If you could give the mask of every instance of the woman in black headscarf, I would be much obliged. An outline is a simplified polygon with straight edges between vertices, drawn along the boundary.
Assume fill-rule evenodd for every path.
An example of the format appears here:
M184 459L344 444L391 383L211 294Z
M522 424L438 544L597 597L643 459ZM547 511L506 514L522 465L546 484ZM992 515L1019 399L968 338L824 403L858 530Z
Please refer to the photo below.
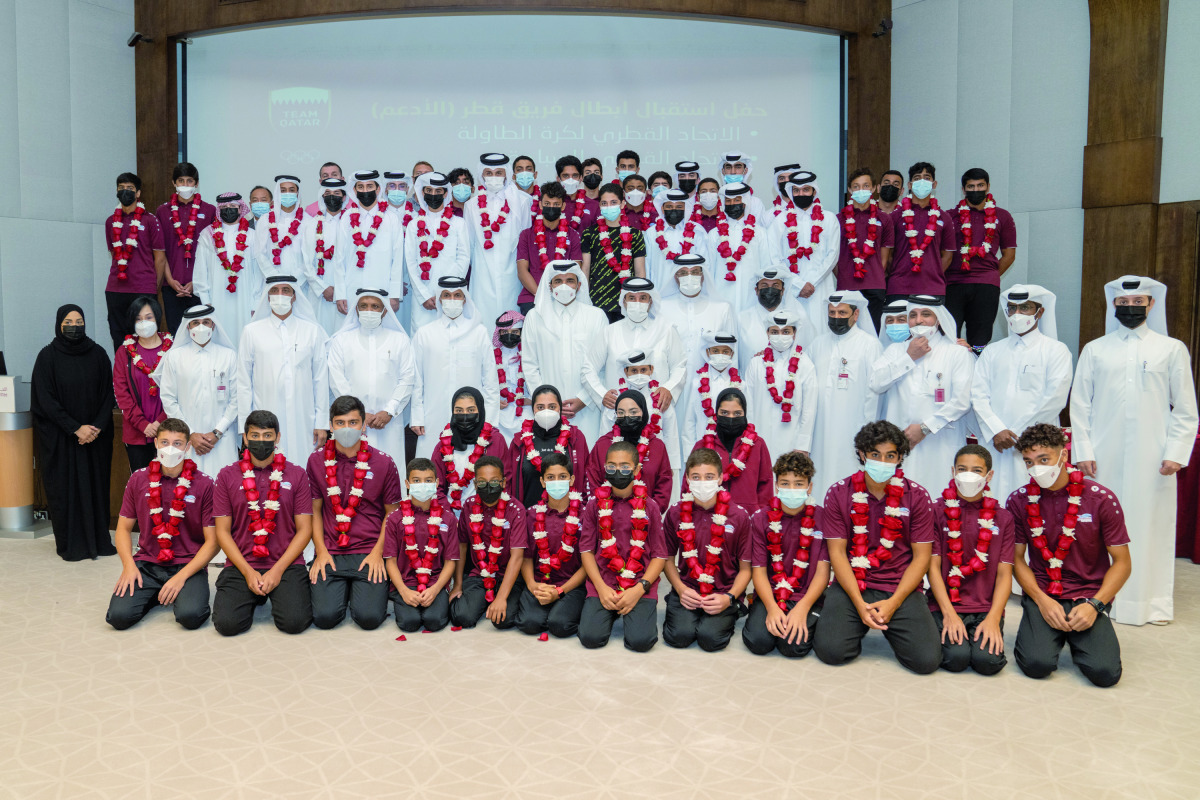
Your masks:
M109 489L114 432L112 413L114 401L111 364L105 351L85 334L85 320L81 307L68 303L57 310L54 340L39 352L32 375L32 411L39 442L39 463L45 487L58 554L67 562L116 554L109 531Z
M715 404L716 418L692 450L704 447L715 450L720 457L723 469L722 483L732 496L732 500L751 514L760 508L768 507L774 494L774 479L771 459L767 444L757 433L746 417L747 403L745 395L738 389L730 387L719 393ZM689 493L685 474L682 481L682 493Z
M504 460L508 448L507 441L497 427L486 423L483 395L475 387L462 387L453 395L450 423L440 437L431 456L436 470L440 491L448 497L457 516L463 506L463 501L474 494L474 465L481 456L490 455ZM480 440L487 440L481 448Z
M521 430L513 439L509 447L506 474L509 484L509 493L528 509L540 501L543 488L540 481L541 474L538 465L544 456L557 450L572 461L572 473L577 476L585 476L588 459L588 446L585 435L568 421L565 436L563 430L561 393L554 386L543 385L536 388L531 396L533 419L525 421ZM586 504L587 494L578 477L575 489L581 493Z
M624 440L638 447L646 427L652 420L645 398L641 391L630 389L622 392L618 395L615 407L615 424L612 431L600 437L590 453L588 463L588 484L593 490L607 481L604 472L608 449L616 440ZM641 470L640 478L663 513L669 508L673 483L673 475L667 451L659 430L649 434L644 453L639 449ZM658 425L661 430L661 418Z

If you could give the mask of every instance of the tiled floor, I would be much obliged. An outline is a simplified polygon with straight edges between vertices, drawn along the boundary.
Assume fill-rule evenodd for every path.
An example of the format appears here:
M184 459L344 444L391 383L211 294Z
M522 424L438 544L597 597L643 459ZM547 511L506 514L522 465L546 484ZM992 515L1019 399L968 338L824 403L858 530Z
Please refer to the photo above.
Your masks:
M750 655L736 638L724 654L672 650L661 644L645 656L626 652L616 637L606 650L587 652L576 641L541 641L491 629L410 635L400 643L393 623L369 633L351 626L290 637L277 632L263 611L249 635L224 640L210 626L188 633L162 609L128 632L115 632L102 619L120 567L115 559L66 565L45 538L37 542L0 542L0 797L24 798L492 798L966 798L1198 798L1200 789L1200 567L1178 561L1177 620L1171 627L1118 628L1124 653L1125 676L1114 690L1093 689L1065 660L1059 673L1040 683L1023 677L1013 664L994 679L968 674L909 675L893 661L881 636L869 635L862 659L843 668ZM1010 650L1021 610L1013 603L1006 628Z

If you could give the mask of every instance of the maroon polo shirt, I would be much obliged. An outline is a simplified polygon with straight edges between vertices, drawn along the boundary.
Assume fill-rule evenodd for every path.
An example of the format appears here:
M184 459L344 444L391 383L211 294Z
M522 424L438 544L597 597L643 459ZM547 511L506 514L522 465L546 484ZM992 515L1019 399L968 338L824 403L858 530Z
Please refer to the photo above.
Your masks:
M550 262L559 258L555 245L560 237L559 231L565 228L567 232L566 243L566 254L560 257L582 263L581 233L560 218L559 227L554 229L546 228L546 257ZM516 259L528 261L531 275L535 282L539 282L544 271L539 249L537 245L535 229L532 225L519 234ZM519 303L534 302L534 296L523 285L518 299Z
M722 548L720 563L714 577L714 591L718 593L729 592L737 575L742 561L750 562L750 518L744 510L731 502L724 527L725 542ZM676 558L681 581L688 587L700 592L700 582L693 577L691 569L683 558L679 530L682 508L682 501L670 507L664 519L664 536L671 558ZM712 538L712 524L715 508L711 510L702 508L698 503L693 503L693 519L697 556L702 566L706 563L707 548Z
M929 496L924 488L906 478L901 503L902 534L891 549L891 558L878 567L867 569L865 580L868 588L893 593L912 559L911 545L918 543L933 543L936 538L932 506ZM853 488L851 480L848 476L830 488L826 496L824 507L823 532L826 540L839 539L847 542L847 559L849 559L853 526L851 516ZM873 553L881 541L880 530L886 507L884 499L877 499L867 491L868 515L868 553Z
M716 228L719 222L720 215L716 214L709 216L700 213L697 217L697 221L706 233Z
M551 570L549 582L560 587L582 567L580 544L582 540L582 516L585 509L581 507L579 512L581 528L577 533L574 551L566 562ZM550 556L558 554L569 509L569 502L568 508L561 511L556 511L548 506L545 515L546 540ZM537 543L534 537L535 519L536 511L531 507L526 513L526 523L528 538L525 547L525 557L532 560L535 582L545 582L538 560L539 554Z
M506 504L504 517L506 532L501 544L502 550L498 559L498 571L496 578L498 588L508 565L512 548L524 548L528 541L525 510L517 499L510 497ZM474 498L465 505L457 524L457 536L459 544L466 546L467 565L464 572L464 576L479 576L482 563L486 563L487 551L474 551L471 539L470 518L474 503ZM480 512L483 516L481 536L486 547L492 534L493 518L495 506L489 507L480 503Z
M944 296L946 281L941 259L943 251L953 251L955 247L955 231L953 222L954 210L942 208L937 230L922 259L920 273L913 273L909 242L902 217L903 207L898 205L891 215L895 248L887 284L887 294L892 295L923 295ZM914 203L913 226L917 233L916 241L923 242L930 208L922 208Z
M181 226L177 234L172 221L171 206L169 201L159 206L155 213L162 232L165 255L173 278L181 284L185 285L193 280L195 258L198 252L200 233L207 227L212 225L218 218L215 206L194 196L191 202L179 205ZM184 247L179 243L179 236L186 235L189 217L193 213L198 214L191 249L191 257L184 259Z
M1018 246L1015 226L1012 215L1006 210L996 206L997 240L990 253L983 256L975 256L970 259L968 271L962 271L962 257L959 249L964 243L957 210L952 210L951 214L955 236L954 253L949 270L945 274L947 284L987 284L1000 286L1000 277L998 267L1001 252ZM986 231L985 226L984 211L971 208L970 213L972 240L973 245L977 246L983 243Z
M240 463L234 463L223 468L218 474L214 496L214 517L231 517L230 533L242 555L253 569L261 571L273 568L290 545L296 534L295 516L311 516L313 495L309 481L302 467L285 461L279 488L279 509L275 517L276 529L267 538L268 556L264 558L252 556L254 544ZM264 510L269 491L272 467L269 463L265 468L253 467L260 508ZM294 560L293 565L305 565L302 553ZM234 566L232 561L226 561L226 567Z
M631 227L635 228L644 232L653 226L659 215L657 209L654 205L648 193L648 198L644 201L641 211L635 211L631 209L627 209L627 214Z
M214 526L213 507L213 480L203 473L196 470L185 498L184 515L180 523L178 536L174 537L171 548L175 557L164 564L183 565L192 560L204 542L203 528ZM132 474L126 486L120 510L120 517L136 520L140 531L138 541L139 552L134 557L135 561L158 563L159 543L154 534L150 513L149 485L150 481L149 468L143 468ZM169 522L171 505L178 479L163 475L162 479L161 496L164 523Z
M1003 507L997 507L994 520L997 532L990 543L985 572L972 574L964 579L960 588L960 602L953 605L959 614L988 613L991 608L999 564L1004 563L1011 565L1014 557L1015 537L1012 514ZM982 507L981 501L972 502L962 501L960 506L962 525L960 538L964 564L969 562L978 545L979 518ZM949 529L944 498L939 497L934 504L934 521L936 532L933 553L941 558L941 573L944 582L948 579L951 567L949 559ZM939 608L930 593L930 608L936 612Z
M823 527L824 511L817 505L814 516L813 540L809 548L809 565L791 598L797 601L810 589L818 563L830 561L824 540ZM767 568L769 580L772 573L767 538L769 527L768 508L762 508L750 518L750 566ZM786 574L791 575L802 529L802 514L790 515L784 512L781 522L781 544L782 564Z
M428 585L433 586L440 578L442 571L449 562L459 560L459 544L456 528L457 524L447 498L440 492L435 498L441 509L441 522L439 526L439 543L438 552L433 558ZM389 515L385 523L384 558L395 558L404 586L416 591L418 584L414 566L409 560L405 549L403 511L403 506ZM419 555L424 558L430 532L429 525L430 510L423 510L413 503L414 533Z
M611 589L619 590L618 575L609 568L606 560L599 555L600 545L597 499L593 497L588 503L583 513L579 551L594 553L604 583ZM646 567L653 558L671 558L671 552L666 542L662 521L662 515L656 503L651 499L647 499L646 512L649 520L642 561ZM613 526L612 530L618 552L622 558L628 556L632 531L632 507L628 498L618 498L613 496ZM658 599L658 581L654 581L645 597L654 600ZM599 597L598 593L590 578L587 582L587 597Z
M843 227L840 236L840 251L836 269L837 291L856 291L886 289L886 279L882 264L881 251L885 248L893 248L895 244L895 230L891 216L879 209L878 214L879 227L875 229L875 252L865 258L865 277L861 279L856 278L853 255L845 235L845 226L839 214L839 222ZM872 227L869 223L871 209L861 210L854 208L856 246L861 250L868 238Z
M652 499L657 503L660 509L669 507L673 480L673 475L665 445L659 437L655 437L650 443L646 461L640 474L640 480L645 483ZM604 471L608 449L615 438L610 431L598 439L587 461L587 476L589 491L593 492L607 481Z
M365 554L370 552L379 538L383 523L386 505L399 503L402 497L401 484L396 466L391 457L376 448L369 446L368 470L364 482L362 497L348 532L350 542L346 548L337 547L338 533L335 526L333 505L328 495L325 477L325 448L320 448L310 455L307 465L307 473L314 499L322 500L322 519L325 544L331 555ZM355 471L356 458L346 456L334 448L338 485L341 490L340 501L344 507L348 504Z
M592 199L585 196L582 201L583 207L579 224L575 225L573 221L575 213L575 202L572 196L568 196L564 205L562 220L579 233L581 233L591 227L600 216L598 199Z
M118 209L106 219L103 231L111 257L109 278L104 291L112 292L156 295L158 288L154 251L164 251L164 242L162 230L158 217L148 210L144 211L141 220L142 229L137 232L136 245L126 265L126 280L119 280L118 275L117 259L113 251L113 223L119 218L122 224L120 244L124 245L130 234L130 229L134 214L126 214L122 209Z
M1129 545L1130 541L1122 508L1115 494L1095 481L1084 478L1084 489L1075 531L1075 541L1068 553L1062 568L1063 600L1092 598L1098 592L1111 563L1106 547ZM1032 544L1026 513L1028 487L1024 486L1010 494L1006 507L1012 515L1017 543L1026 545L1029 562L1039 587L1044 591L1049 587L1048 567L1039 549ZM1040 508L1048 547L1053 552L1056 548L1068 502L1068 492L1066 488L1057 491L1041 490Z
M760 435L755 441L745 461L746 466L742 473L728 481L726 488L730 491L734 502L741 506L749 514L769 505L774 493L774 478L772 470L772 462L766 441ZM718 438L713 447L720 457L723 471L729 467L730 455ZM681 493L689 492L687 477L683 474ZM693 446L692 451L705 446L703 437Z

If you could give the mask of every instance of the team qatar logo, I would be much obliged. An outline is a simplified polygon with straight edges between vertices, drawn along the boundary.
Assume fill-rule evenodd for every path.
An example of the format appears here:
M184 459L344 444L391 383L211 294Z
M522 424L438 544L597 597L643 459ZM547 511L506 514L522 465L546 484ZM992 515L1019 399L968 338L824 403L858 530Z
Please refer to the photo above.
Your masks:
M269 98L269 114L272 127L285 130L320 129L328 126L331 115L330 90L310 87L293 87L271 91Z

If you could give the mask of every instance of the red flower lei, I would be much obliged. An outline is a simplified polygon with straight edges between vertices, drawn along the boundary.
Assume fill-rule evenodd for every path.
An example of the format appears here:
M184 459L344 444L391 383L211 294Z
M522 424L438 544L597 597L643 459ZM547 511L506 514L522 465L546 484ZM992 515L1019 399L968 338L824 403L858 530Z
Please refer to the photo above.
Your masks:
M518 420L522 415L524 406L526 402L522 360L520 345L519 343L516 349L518 357L516 388L515 392L507 387L507 376L503 364L502 348L494 348L494 356L497 367L497 376L500 387L499 394L507 403L516 403L515 413Z
M719 570L725 541L725 529L731 496L728 491L720 490L717 494L710 527L710 541L706 548L706 554L703 566L700 562L694 525L694 497L689 493L681 497L680 520L678 531L681 556L691 578L698 583L698 591L703 597L712 594L715 590L715 574Z
M606 482L595 490L597 501L599 550L597 554L607 569L617 575L618 591L630 588L637 583L646 566L643 561L650 522L646 510L648 492L643 482L637 480L633 485L633 494L628 500L632 507L630 549L625 559L620 556L613 530L613 509L612 486Z
M730 464L723 469L720 481L723 485L732 479L739 477L746 467L745 461L759 437L753 424L748 424L730 456ZM714 418L708 425L701 441L702 446L709 449L717 450L716 424Z
M225 240L223 230L219 224L214 224L211 230L215 251L227 275L228 283L226 288L229 293L235 293L238 275L243 268L244 252L247 248L247 232L249 228L249 220L243 217L238 220L237 232L235 236L234 255L231 260L226 250Z
M570 561L576 551L580 524L579 512L583 496L578 492L572 491L568 493L569 500L567 514L559 547L555 554L551 554L546 529L546 516L548 508L548 496L544 491L538 504L533 506L534 515L533 538L538 554L536 567L544 582L549 582L552 572Z
M324 276L325 272L325 261L332 261L334 255L336 244L332 244L326 249L324 245L323 230L324 214L317 216L315 233L316 237L315 250L317 267L316 272L318 276ZM338 212L337 218L341 218L341 212Z
M852 203L848 203L842 212L844 238L852 257L854 268L854 278L861 281L866 277L865 260L875 254L879 234L882 224L879 218L879 208L876 200L872 199L869 204L869 217L867 225L867 236L860 251L857 240L855 209Z
M448 494L453 510L457 512L462 510L462 496L466 486L474 479L474 465L483 454L490 443L493 426L489 423L485 422L473 450L468 458L468 464L460 475L455 467L451 428L448 424L440 436L439 447L446 470L448 486Z
M891 558L891 549L897 540L902 538L903 522L900 516L900 505L904 490L903 471L899 469L889 481L885 491L885 514L880 523L880 542L873 553L868 553L868 540L869 508L865 472L860 470L851 477L852 491L851 517L853 528L850 550L850 561L860 592L866 589L866 574L868 569L875 568Z
M989 487L985 485L979 519L979 531L975 554L967 563L963 564L962 542L961 538L962 524L961 500L955 483L952 479L949 486L942 494L948 525L948 551L946 558L950 565L947 579L948 593L952 603L960 603L960 588L964 580L971 575L985 570L991 542L996 533L994 518L996 514L997 502L991 495Z
M767 387L774 403L781 407L783 423L788 423L792 421L791 413L794 405L791 400L794 396L800 359L803 348L797 344L788 362L788 374L782 395L775 386L774 357L774 348L768 345L762 353L765 369L765 378Z
M274 534L277 524L275 519L280 507L279 499L283 468L286 460L282 453L277 453L273 456L267 497L260 512L259 497L251 457L248 449L243 451L239 465L243 479L242 484L248 507L249 528L253 541L251 557L264 558L270 556L267 545L268 537Z
M338 532L337 548L348 547L350 543L348 534L353 518L358 514L358 506L363 495L363 487L368 468L369 455L368 443L364 435L359 445L349 499L345 506L341 501L341 490L337 482L337 477L335 440L331 437L324 446L324 462L328 497L334 513L335 528Z
M802 258L811 259L814 249L819 243L823 227L817 223L823 221L824 217L819 198L815 198L810 213L813 223L810 227L809 236L809 246L801 246L799 240L798 223L798 215L795 209L788 211L785 219L787 226L787 239L790 252L788 259L792 274L798 274L799 268L799 263Z
M498 233L507 221L510 210L509 201L505 199L499 214L494 222L489 218L487 192L481 189L477 194L477 198L480 220L480 224L484 239L483 246L485 250L493 249L495 245L492 240L493 234Z
M1068 471L1069 481L1067 486L1068 498L1068 506L1063 518L1062 531L1056 541L1055 551L1049 549L1048 540L1044 532L1044 521L1041 515L1040 502L1042 488L1032 479L1027 488L1026 518L1031 537L1031 541L1047 564L1047 572L1050 582L1047 593L1053 596L1059 596L1063 593L1062 576L1062 566L1075 540L1075 531L1084 488L1082 471L1077 470Z
M185 515L185 499L196 470L196 463L190 459L184 460L182 471L174 488L168 517L164 523L162 499L162 464L156 459L149 464L149 508L152 531L159 545L159 550L155 560L161 563L170 562L175 556L172 547L173 539L178 536L181 523Z
M937 225L940 220L941 211L936 198L931 198L928 213L923 239L919 247L915 246L918 234L914 225L915 215L912 198L906 196L902 201L901 219L909 247L908 255L912 264L912 273L919 273L926 252L936 235Z
M781 607L797 589L809 567L810 552L815 526L815 506L807 503L802 513L800 534L790 574L784 569L782 549L782 519L784 514L779 497L773 497L767 513L768 524L767 537L767 548L770 559L771 582L774 590L774 598Z
M276 213L273 208L268 215L268 230L271 240L277 246L271 247L273 265L281 265L281 250L291 245L300 228L304 212L302 207L297 203L295 216L289 226L287 233L281 241L276 223Z
M450 228L450 221L453 216L453 205L447 205L441 213L438 227L433 242L426 241L430 234L425 219L428 212L424 209L420 210L416 219L417 224L416 233L418 239L421 260L419 264L421 281L429 281L432 267L432 260L439 258L449 234Z
M117 279L123 281L128 279L126 268L137 246L140 233L144 228L141 220L145 212L144 203L138 202L129 225L128 236L122 240L123 226L122 220L124 213L122 207L117 207L111 227L110 240L110 246L115 259L118 272Z
M665 236L666 224L664 218L660 217L654 223L657 235L655 241L667 261L672 261L682 255L690 253L695 245L695 230L698 224L695 220L693 215L684 225L682 238L680 244L680 252L674 252L670 251L668 242Z
M534 445L532 431L534 420L524 420L521 431L518 435L525 448L525 458L540 474L542 466L542 456ZM566 420L561 420L559 433L553 450L563 455L567 454L567 444L572 428Z
M971 207L964 198L956 207L959 220L959 228L963 242L959 249L961 256L961 271L970 272L970 259L984 257L992 252L998 239L998 230L996 206L992 195L989 191L984 202L984 242L980 245L973 245L973 228L970 218Z
M192 249L195 241L194 236L198 220L201 197L198 192L193 195L192 201L188 204L190 213L185 233L181 219L178 194L173 192L170 202L171 206L171 217L178 244L183 250L185 260L192 257ZM213 224L218 224L215 219Z
M747 247L755 237L756 231L756 220L753 214L747 216L742 232L742 242L734 252L729 241L730 227L727 219L721 219L718 223L717 228L720 241L717 248L719 254L725 261L726 272L724 277L727 282L736 282L736 268L747 251Z
M571 228L578 230L581 224L583 213L585 209L586 190L581 188L575 194L571 199L572 205L572 215L569 224Z
M608 265L621 281L632 276L632 233L626 213L622 209L618 224L619 228L618 233L621 244L619 262L617 261L609 232L610 228L606 220L601 216L597 221L600 235L599 239Z
M427 522L428 536L422 552L417 546L414 511L411 499L402 499L400 505L401 520L403 527L404 551L416 577L418 593L427 588L432 575L433 563L441 549L440 531L442 519L442 509L436 496L431 501Z
M707 375L710 369L710 365L706 363L696 372L701 376L697 389L701 399L701 407L707 419L715 420L715 411L712 398L710 381ZM736 367L730 366L728 370L730 378L729 388L741 389L742 384Z
M376 237L376 233L383 222L387 207L386 201L376 206L372 213L372 218L368 235L364 237L360 225L362 214L359 209L352 210L350 217L352 236L356 251L357 259L357 267L361 269L365 268L366 251L373 243Z
M484 527L481 501L478 494L474 495L471 502L469 521L469 527L474 561L480 568L480 573L485 589L485 600L490 603L495 599L495 590L499 568L499 555L503 551L505 511L510 498L507 492L503 492L492 513L490 533L487 542L483 540L482 532Z
M156 397L159 393L159 387L151 376L162 357L171 347L173 343L173 336L167 332L159 334L161 341L160 347L156 353L155 362L149 366L137 351L137 337L133 335L126 336L122 346L129 356L131 364L144 374L149 382L149 394Z
M651 401L649 405L651 412L650 420L644 425L636 446L638 454L639 464L644 467L648 457L651 439L661 432L661 416L653 402L653 394L660 382L652 380L648 385L647 390L651 396ZM622 439L619 425L614 424L611 433L613 442ZM619 382L618 392L624 392L626 388L626 381L622 378Z
M533 223L535 243L538 249L539 257L542 269L545 270L551 260L566 259L569 243L569 228L560 221L558 227L555 231L555 241L554 245L555 259L549 258L546 228L543 219L539 213L534 219Z

